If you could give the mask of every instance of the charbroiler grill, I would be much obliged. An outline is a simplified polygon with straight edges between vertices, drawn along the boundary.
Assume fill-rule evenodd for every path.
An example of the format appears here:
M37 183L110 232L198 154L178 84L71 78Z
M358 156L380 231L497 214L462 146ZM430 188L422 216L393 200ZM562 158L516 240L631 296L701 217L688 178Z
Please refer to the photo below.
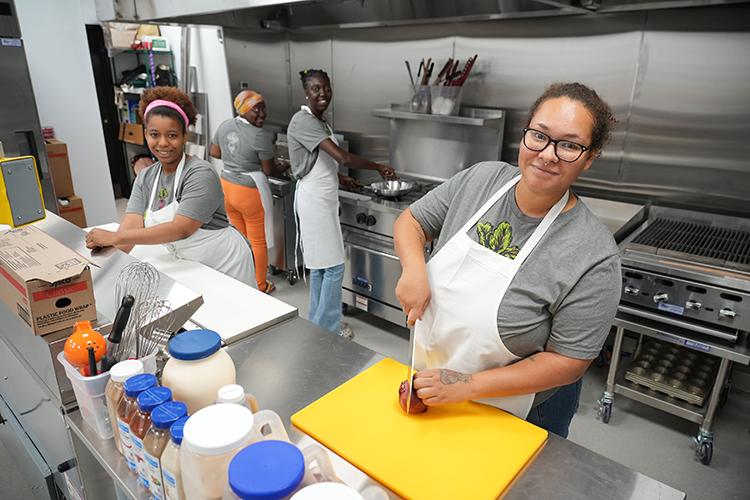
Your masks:
M712 420L717 408L728 392L728 376L733 361L749 365L748 332L750 328L750 220L701 212L661 207L646 207L616 234L622 262L622 295L615 321L617 331L606 391L600 402L599 413L605 423L610 420L614 395L618 393L701 425L696 441L698 459L709 465L713 452ZM638 346L630 362L619 368L619 355L625 330L640 334Z

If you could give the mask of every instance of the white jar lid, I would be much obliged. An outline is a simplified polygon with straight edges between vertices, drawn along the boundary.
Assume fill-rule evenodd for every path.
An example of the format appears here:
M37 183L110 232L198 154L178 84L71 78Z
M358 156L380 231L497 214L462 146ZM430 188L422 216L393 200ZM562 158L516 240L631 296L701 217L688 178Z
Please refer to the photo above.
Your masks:
M221 387L218 391L218 396L216 402L218 403L239 404L244 402L246 398L245 392L243 387L237 384L231 384Z
M130 359L117 362L110 370L110 377L112 381L120 383L120 382L124 382L132 376L144 373L144 366L141 360L134 359Z
M213 456L223 454L236 449L248 441L253 432L254 420L253 413L246 407L234 404L212 405L201 409L189 417L184 427L182 445L197 454Z
M291 497L291 500L365 500L357 491L342 483L326 482L309 485L300 490Z

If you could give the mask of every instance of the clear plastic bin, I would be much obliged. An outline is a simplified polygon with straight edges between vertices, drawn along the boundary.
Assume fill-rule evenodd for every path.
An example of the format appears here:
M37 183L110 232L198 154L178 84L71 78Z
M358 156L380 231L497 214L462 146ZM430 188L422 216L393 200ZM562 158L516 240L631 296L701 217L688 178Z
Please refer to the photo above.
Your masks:
M435 115L458 115L461 100L462 86L443 86L439 85L430 87L431 91L431 113Z
M429 114L431 109L431 87L427 85L409 85L409 112Z
M66 375L70 380L83 418L102 439L108 439L114 436L107 407L105 390L110 377L109 371L92 377L85 377L72 365L68 362L63 351L58 354L58 360L65 369Z

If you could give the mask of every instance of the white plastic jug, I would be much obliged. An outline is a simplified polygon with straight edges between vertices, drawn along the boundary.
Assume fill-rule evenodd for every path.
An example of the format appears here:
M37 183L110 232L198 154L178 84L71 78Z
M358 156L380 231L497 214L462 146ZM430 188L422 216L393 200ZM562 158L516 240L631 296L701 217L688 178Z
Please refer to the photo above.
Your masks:
M189 418L184 427L182 444L180 450L180 462L184 489L187 500L220 500L227 480L227 471L232 458L242 449L252 443L269 439L290 441L279 415L270 410L262 410L254 414L244 406L232 404L220 404L206 407L198 411ZM270 430L265 435L262 430L266 427Z
M244 388L237 384L231 384L223 386L219 389L216 401L216 404L238 404L249 408L253 413L257 413L259 410L257 399L251 394L245 393Z

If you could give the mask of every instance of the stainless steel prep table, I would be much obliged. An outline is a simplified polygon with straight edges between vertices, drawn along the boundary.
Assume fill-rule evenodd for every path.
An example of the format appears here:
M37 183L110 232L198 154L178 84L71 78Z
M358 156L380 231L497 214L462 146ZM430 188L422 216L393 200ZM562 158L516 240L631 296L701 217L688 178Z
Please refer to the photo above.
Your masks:
M319 327L302 318L294 318L226 348L237 367L237 382L257 398L260 406L276 411L286 424L293 442L300 444L312 439L291 426L291 415L382 359L381 355ZM578 499L644 500L653 499L670 500L685 499L685 494L556 435L550 435L548 441L535 459L514 482L502 498L508 500L534 498L538 500L551 499ZM99 462L132 500L148 500L148 495L137 484L136 478L129 473L112 440L102 441L82 420L76 411L66 417L76 437L91 453L91 458ZM334 455L334 465L340 478L354 487L371 483L365 474Z

